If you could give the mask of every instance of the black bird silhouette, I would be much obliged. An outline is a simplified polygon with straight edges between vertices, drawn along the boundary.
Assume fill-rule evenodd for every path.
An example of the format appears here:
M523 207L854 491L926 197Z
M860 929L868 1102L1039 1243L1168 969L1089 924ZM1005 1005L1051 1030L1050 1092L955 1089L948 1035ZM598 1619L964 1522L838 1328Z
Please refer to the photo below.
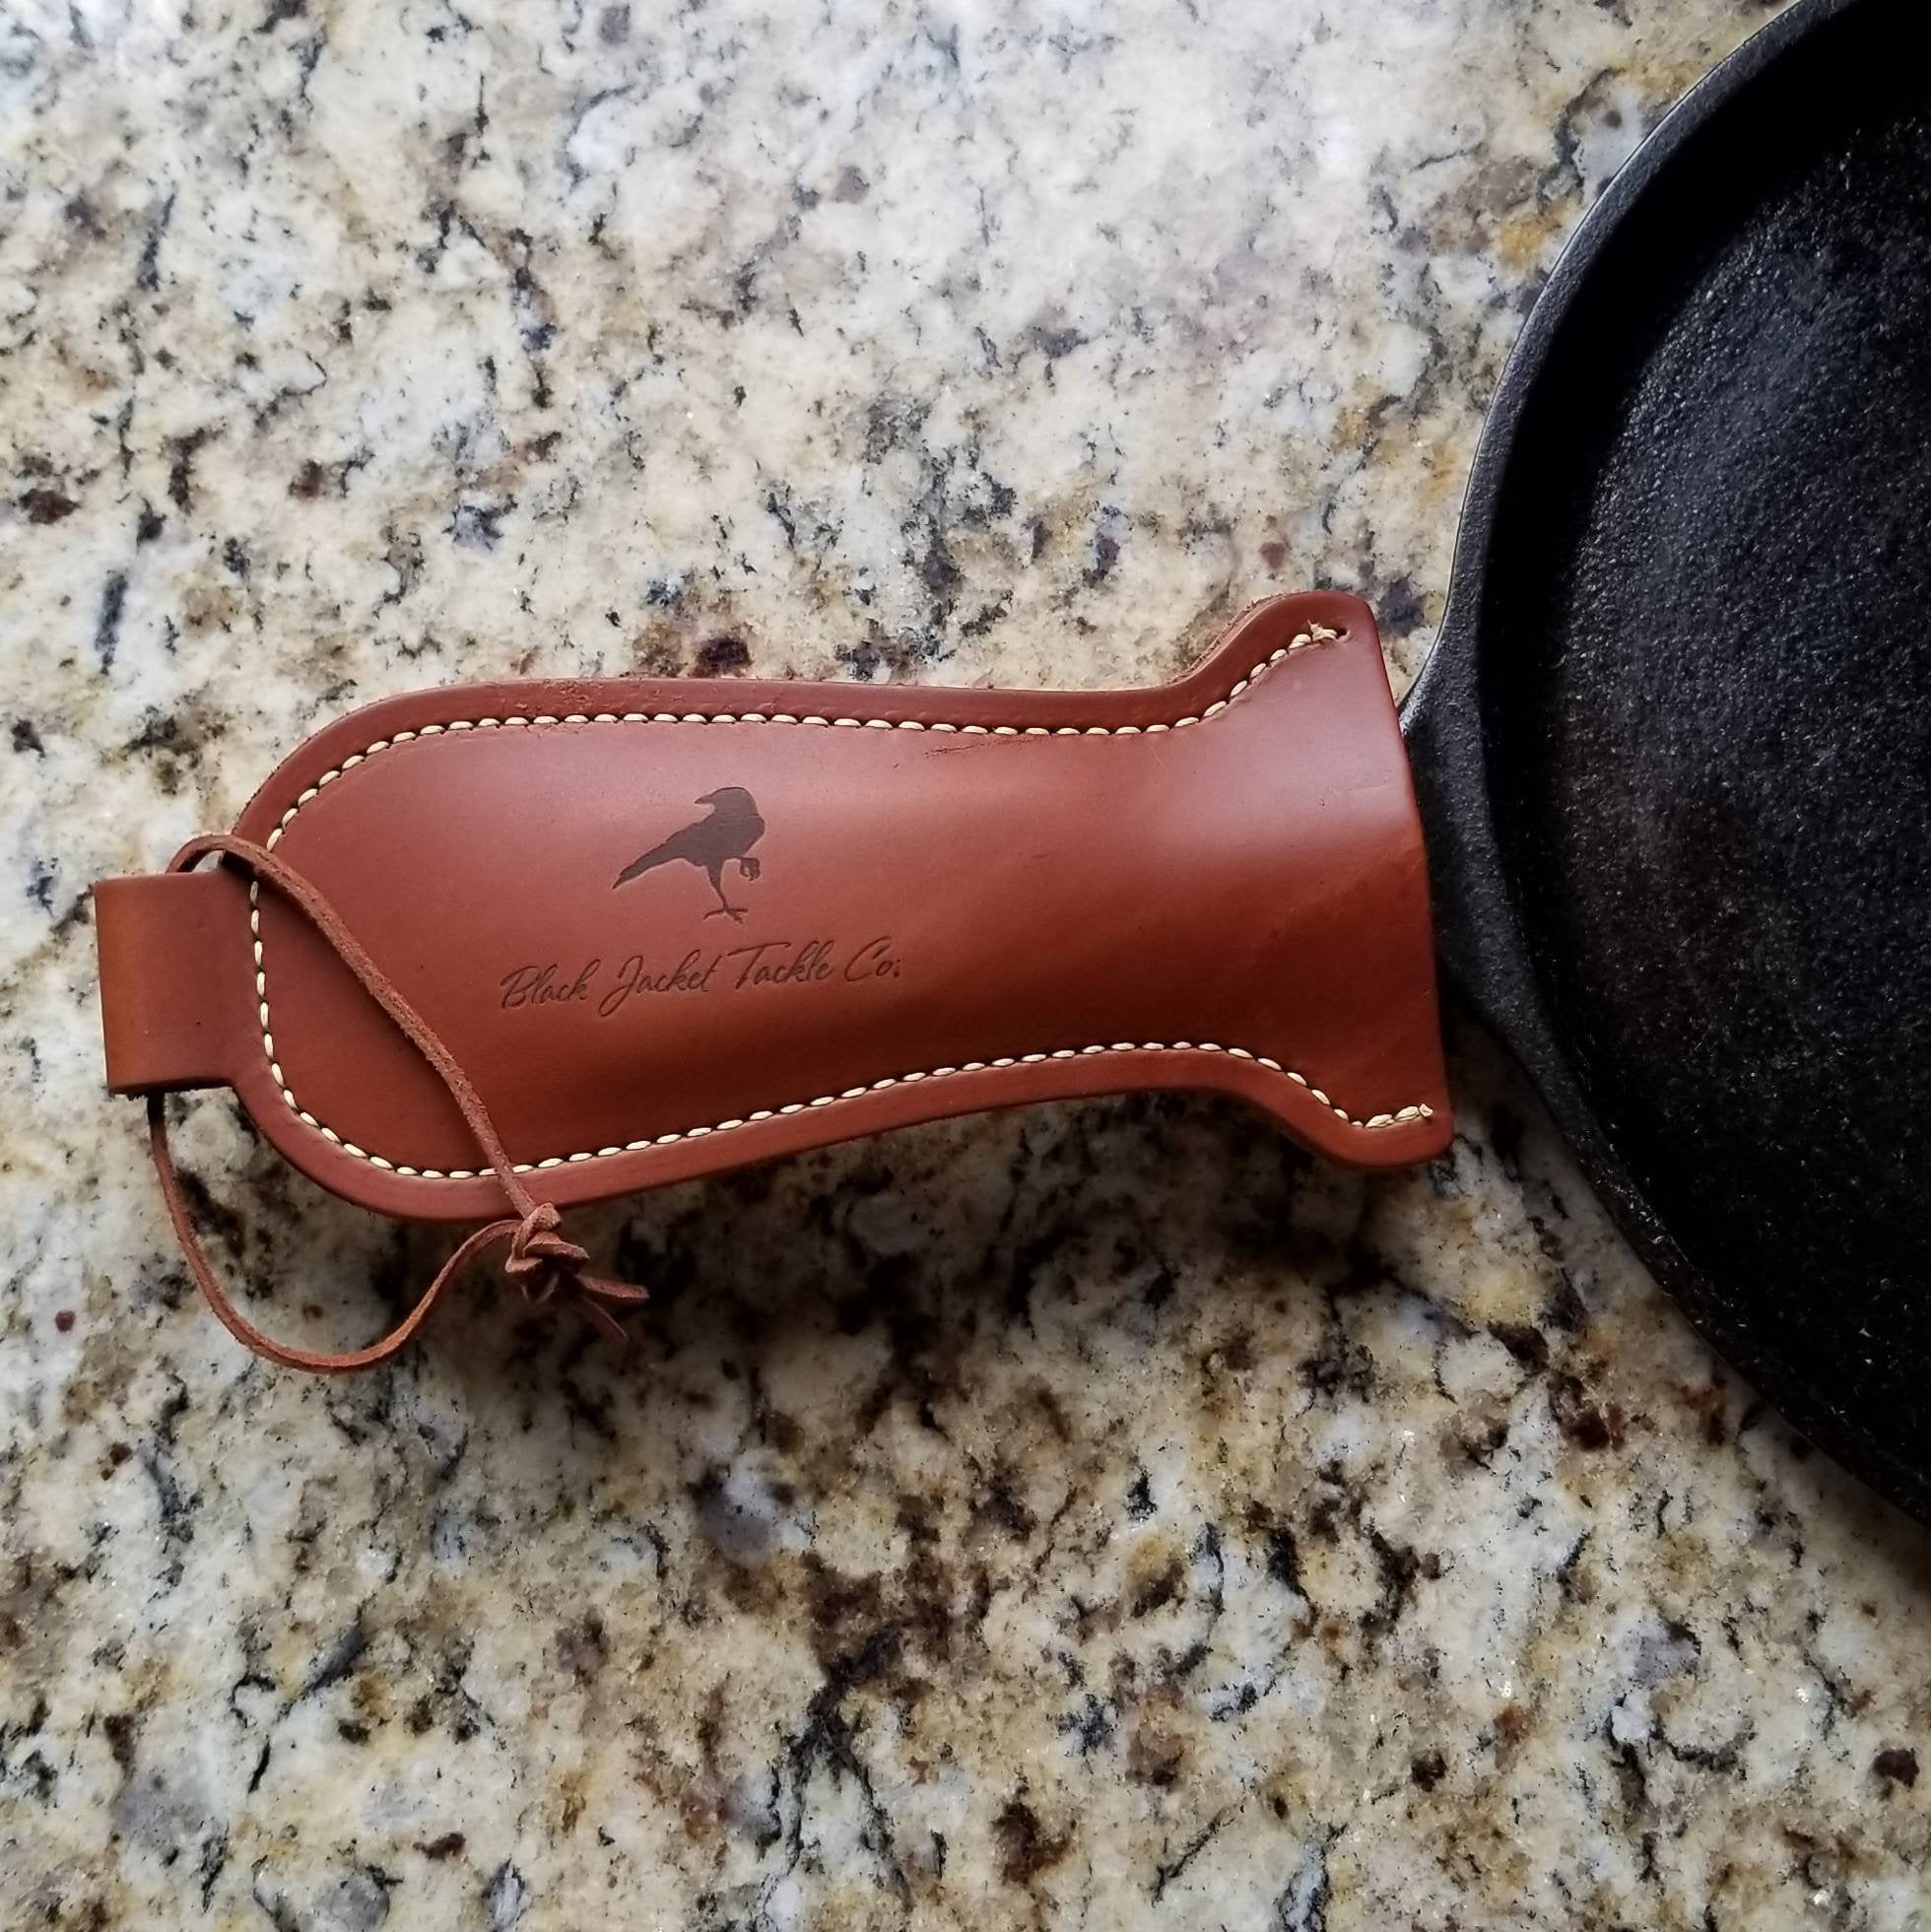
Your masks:
M709 816L676 833L627 866L614 883L613 890L658 866L677 861L689 863L705 873L719 901L705 916L725 915L741 923L747 909L730 904L721 885L724 867L732 862L746 881L756 880L761 870L759 862L748 854L766 829L750 792L740 787L726 786L705 794L694 802L712 807Z

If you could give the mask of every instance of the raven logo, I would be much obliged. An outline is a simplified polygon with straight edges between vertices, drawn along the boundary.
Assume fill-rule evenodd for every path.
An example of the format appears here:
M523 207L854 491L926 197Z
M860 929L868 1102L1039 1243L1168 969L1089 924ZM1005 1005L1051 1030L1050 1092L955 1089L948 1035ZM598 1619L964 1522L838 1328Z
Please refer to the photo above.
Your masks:
M706 917L724 915L742 924L747 908L733 905L725 895L722 880L725 866L734 864L744 881L756 881L762 867L749 853L766 829L751 794L741 787L726 786L705 794L694 802L710 807L709 815L674 833L625 867L614 883L613 890L655 868L674 862L685 862L705 873L719 903L705 912Z

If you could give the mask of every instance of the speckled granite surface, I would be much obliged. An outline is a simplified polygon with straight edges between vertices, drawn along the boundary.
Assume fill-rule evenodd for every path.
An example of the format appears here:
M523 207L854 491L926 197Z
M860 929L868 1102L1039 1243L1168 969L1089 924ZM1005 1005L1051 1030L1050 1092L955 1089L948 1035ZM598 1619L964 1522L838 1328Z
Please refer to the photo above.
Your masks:
M255 1366L195 1302L167 1238L133 1110L100 1098L86 888L232 816L279 752L350 703L430 681L541 669L1091 684L1168 676L1255 594L1334 581L1375 601L1399 685L1427 648L1483 399L1561 235L1665 101L1761 17L1722 0L1086 8L343 4L0 6L0 662L6 671L0 1104L0 1921L38 1927L1904 1927L1931 1924L1931 1542L1793 1441L1714 1362L1608 1233L1512 1070L1458 1033L1462 1139L1434 1170L1369 1181L1319 1168L1233 1106L1180 1099L1032 1110L843 1150L583 1218L588 1241L657 1284L638 1349L620 1362L479 1281L398 1368L326 1386ZM180 1136L214 1183L223 1255L286 1331L358 1338L429 1272L441 1240L373 1225L286 1176L211 1099Z

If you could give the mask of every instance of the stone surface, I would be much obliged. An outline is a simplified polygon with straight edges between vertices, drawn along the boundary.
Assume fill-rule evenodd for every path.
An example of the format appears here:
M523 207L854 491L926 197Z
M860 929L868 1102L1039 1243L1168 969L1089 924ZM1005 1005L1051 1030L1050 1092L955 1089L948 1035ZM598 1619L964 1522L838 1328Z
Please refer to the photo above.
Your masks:
M1714 1361L1610 1233L1512 1069L1458 1028L1459 1141L1432 1170L1369 1180L1317 1166L1235 1107L1184 1097L1024 1111L835 1151L583 1217L585 1238L658 1292L625 1360L479 1279L393 1370L323 1384L253 1364L198 1305L167 1237L133 1108L100 1097L87 886L232 817L279 753L349 704L429 682L526 672L681 672L1087 685L1168 677L1253 596L1334 582L1373 600L1401 687L1438 623L1457 504L1486 395L1564 233L1670 99L1763 16L1721 0L1058 7L365 6L18 0L0 12L0 1917L34 1927L1039 1926L1900 1928L1928 1923L1931 1543L1791 1438ZM287 1332L359 1339L426 1278L444 1237L373 1225L287 1176L216 1098L185 1110L223 1261Z

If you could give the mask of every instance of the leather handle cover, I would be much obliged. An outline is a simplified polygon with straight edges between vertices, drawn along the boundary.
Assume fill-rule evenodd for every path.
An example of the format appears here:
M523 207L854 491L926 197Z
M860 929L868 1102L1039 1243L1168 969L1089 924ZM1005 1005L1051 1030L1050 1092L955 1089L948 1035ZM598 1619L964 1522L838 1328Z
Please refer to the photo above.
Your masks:
M561 1203L602 1197L896 1126L997 1105L1155 1087L1224 1089L1257 1103L1305 1145L1352 1166L1395 1166L1437 1154L1450 1136L1421 827L1370 612L1357 598L1314 592L1250 610L1191 674L1165 688L1082 694L673 681L502 684L390 699L328 727L282 764L235 830L272 846L319 889L474 1080L534 1195ZM97 899L108 1084L121 1093L231 1083L268 1138L313 1178L366 1207L419 1218L478 1219L501 1204L448 1094L315 934L277 896L230 871L104 882Z

